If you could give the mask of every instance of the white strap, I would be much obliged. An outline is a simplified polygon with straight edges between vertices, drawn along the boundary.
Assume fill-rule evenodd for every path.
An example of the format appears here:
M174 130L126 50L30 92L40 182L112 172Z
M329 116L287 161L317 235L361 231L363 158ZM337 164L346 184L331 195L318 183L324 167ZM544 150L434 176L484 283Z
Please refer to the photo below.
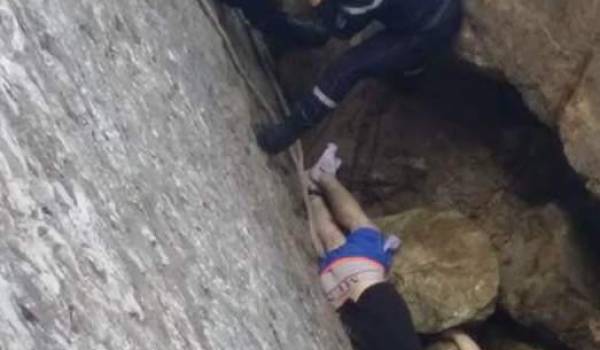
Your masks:
M387 239L384 246L384 251L388 252L389 251L395 252L399 250L400 246L402 245L402 241L396 236L394 235L390 235Z
M326 106L331 109L335 109L337 107L337 103L333 99L328 96L327 96L318 86L313 89L313 93L316 98L322 103Z
M364 6L356 7L344 6L342 7L344 11L351 15L355 16L362 15L377 8L382 4L384 0L372 0L374 1L370 4Z

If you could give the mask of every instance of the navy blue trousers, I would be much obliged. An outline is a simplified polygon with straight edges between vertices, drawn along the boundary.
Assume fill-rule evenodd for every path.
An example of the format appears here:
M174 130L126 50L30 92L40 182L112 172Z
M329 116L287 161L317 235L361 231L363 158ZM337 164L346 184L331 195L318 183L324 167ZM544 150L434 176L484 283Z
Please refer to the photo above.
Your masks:
M462 4L460 0L452 0L444 14L436 23L429 28L420 31L407 33L400 33L387 30L382 31L347 51L327 68L317 83L313 92L300 101L302 108L310 114L310 122L316 124L343 99L359 81L368 78L374 78L401 73L406 73L425 66L436 58L450 53L456 37L460 31L462 22Z

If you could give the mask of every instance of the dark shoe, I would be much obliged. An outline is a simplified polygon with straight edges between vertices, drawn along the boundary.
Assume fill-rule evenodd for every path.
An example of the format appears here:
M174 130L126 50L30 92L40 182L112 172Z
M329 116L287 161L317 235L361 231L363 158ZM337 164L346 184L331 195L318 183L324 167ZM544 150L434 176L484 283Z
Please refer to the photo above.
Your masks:
M311 93L294 105L290 114L286 117L284 121L276 124L258 126L257 135L259 146L266 152L270 154L276 154L281 152L293 145L303 134L320 123L331 110L325 106Z
M308 129L295 125L289 118L285 121L280 123L268 125L262 125L258 126L257 135L257 140L260 148L266 153L274 155L279 153L285 150L294 144L304 133Z

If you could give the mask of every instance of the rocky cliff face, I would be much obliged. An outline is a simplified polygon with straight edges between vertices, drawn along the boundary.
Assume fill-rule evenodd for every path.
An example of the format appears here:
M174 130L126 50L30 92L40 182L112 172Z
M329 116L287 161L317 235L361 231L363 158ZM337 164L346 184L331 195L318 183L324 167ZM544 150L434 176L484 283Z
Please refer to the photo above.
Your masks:
M346 349L348 344L336 320L323 301L309 259L304 221L297 217L297 198L290 198L287 180L269 170L265 159L253 144L249 116L264 113L236 72L206 11L194 0L159 0L105 1L72 0L30 1L0 0L0 326L0 348L4 350L93 349ZM248 53L246 66L259 83L264 79Z

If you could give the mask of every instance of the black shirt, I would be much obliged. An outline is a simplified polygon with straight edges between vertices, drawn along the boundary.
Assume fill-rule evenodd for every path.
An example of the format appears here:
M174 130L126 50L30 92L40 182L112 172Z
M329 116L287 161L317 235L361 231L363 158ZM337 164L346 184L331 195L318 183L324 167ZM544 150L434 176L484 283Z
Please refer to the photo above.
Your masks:
M411 318L407 305L394 286L389 283L382 283L371 287L364 292L356 303L352 302L346 303L339 311L342 320L348 331L353 344L360 350L421 350L422 347Z

